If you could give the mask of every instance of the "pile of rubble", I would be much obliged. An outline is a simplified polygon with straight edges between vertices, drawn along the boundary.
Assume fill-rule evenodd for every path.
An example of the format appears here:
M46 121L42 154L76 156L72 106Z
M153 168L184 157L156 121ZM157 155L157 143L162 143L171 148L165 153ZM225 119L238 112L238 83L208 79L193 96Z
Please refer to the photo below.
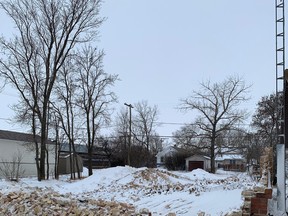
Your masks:
M81 194L90 196L91 193L102 192L112 192L123 193L123 196L130 196L124 193L129 190L129 194L132 194L144 196L149 196L155 194L167 194L172 193L176 191L180 191L190 193L188 194L194 193L196 194L201 192L212 191L216 184L218 189L221 187L225 190L230 190L238 188L241 188L243 184L247 184L249 187L249 183L254 184L252 181L248 183L241 182L242 179L240 179L236 176L228 177L224 179L198 179L196 178L192 180L187 177L180 177L169 172L161 170L155 169L146 169L135 172L133 175L133 177L130 182L125 182L125 184L119 183L117 179L108 188L105 186L98 188L94 191L92 190L86 193ZM187 180L188 179L192 183L181 183L177 181L180 178ZM171 181L171 178L174 178L174 181Z
M126 216L137 215L149 215L148 211L142 210L139 214L135 213L135 208L131 205L125 203L111 202L100 200L87 200L89 199L82 200L74 198L69 195L61 195L55 192L46 192L40 189L35 189L31 191L21 192L12 192L8 194L0 194L0 215L14 215L47 215L52 216L61 215L90 216L98 216L108 215L115 216L122 215Z
M256 183L251 179L247 180L239 175L232 176L225 178L206 178L200 174L200 178L192 173L187 173L176 175L165 170L153 169L137 169L130 171L126 169L124 173L118 174L117 170L110 169L108 175L104 174L97 176L97 180L92 177L68 184L65 179L58 182L37 183L33 183L34 180L28 179L15 183L4 182L0 187L0 215L14 216L31 215L47 215L51 216L55 215L94 216L119 216L146 216L157 213L156 208L147 201L143 205L143 197L149 200L165 195L172 195L176 192L182 196L187 196L192 195L199 196L204 192L216 190L232 190L248 186L248 188ZM177 214L169 212L176 209L170 208L171 203L163 207L165 215L174 216ZM142 205L149 209L140 209ZM177 212L182 211L182 204L179 204L181 208ZM234 216L240 214L230 214Z

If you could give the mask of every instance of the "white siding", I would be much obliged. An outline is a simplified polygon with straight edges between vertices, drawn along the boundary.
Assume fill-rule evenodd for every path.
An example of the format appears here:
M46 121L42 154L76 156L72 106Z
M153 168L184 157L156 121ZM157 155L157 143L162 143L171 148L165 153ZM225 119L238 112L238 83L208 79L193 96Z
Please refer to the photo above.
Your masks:
M170 147L167 147L160 152L156 155L157 160L157 164L158 166L163 165L165 164L163 163L165 162L161 161L161 158L165 159L164 158L169 156L173 156L173 154L177 152L173 146L168 146Z
M8 140L0 139L0 166L2 166L4 162L8 162L12 163L13 161L13 157L17 157L19 154L22 158L21 163L21 167L24 171L24 175L22 176L37 176L37 172L35 160L35 155L34 144L28 144L20 141ZM47 145L49 148L49 167L50 173L55 170L54 169L54 160L55 156L54 151L54 146L52 145ZM0 177L4 178L3 177L0 172Z

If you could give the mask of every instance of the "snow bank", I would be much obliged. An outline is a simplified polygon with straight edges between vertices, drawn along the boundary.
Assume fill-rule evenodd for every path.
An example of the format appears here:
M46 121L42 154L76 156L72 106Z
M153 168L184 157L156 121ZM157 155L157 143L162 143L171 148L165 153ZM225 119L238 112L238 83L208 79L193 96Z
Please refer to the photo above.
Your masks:
M40 188L57 192L60 194L67 194L80 200L93 199L126 203L133 205L137 209L146 208L150 210L153 216L164 215L173 212L179 215L196 215L201 211L211 215L221 215L240 208L243 202L241 196L241 192L244 188L253 187L256 183L248 176L244 173L221 172L216 174L212 174L200 169L194 170L191 172L170 172L164 169L136 168L127 166L123 167L118 167L95 170L92 176L80 180L70 181L65 178L59 181L53 180L38 182L36 178L27 179L23 179L18 183L13 183L4 181L0 181L0 188L2 193L6 193L17 190L25 190L25 188Z

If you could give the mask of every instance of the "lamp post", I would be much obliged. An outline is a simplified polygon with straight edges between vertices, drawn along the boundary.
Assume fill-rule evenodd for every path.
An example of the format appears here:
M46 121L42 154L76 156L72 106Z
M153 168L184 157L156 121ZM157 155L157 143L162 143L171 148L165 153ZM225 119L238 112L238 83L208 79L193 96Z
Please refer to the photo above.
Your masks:
M129 166L131 165L130 156L131 149L131 145L132 129L132 116L131 118L132 111L131 113L132 108L135 108L132 105L132 104L123 103L125 104L123 105L127 105L125 106L129 107L129 133L128 148L128 155L127 162Z

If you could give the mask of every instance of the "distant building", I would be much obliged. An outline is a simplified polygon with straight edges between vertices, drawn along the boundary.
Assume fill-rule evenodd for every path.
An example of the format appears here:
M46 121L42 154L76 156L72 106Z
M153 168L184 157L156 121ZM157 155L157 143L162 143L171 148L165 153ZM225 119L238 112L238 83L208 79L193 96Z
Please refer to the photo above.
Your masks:
M198 168L208 171L211 171L211 160L208 156L200 154L190 153L191 157L189 155L189 151L179 148L175 146L168 146L161 151L156 155L157 161L157 167L164 167L165 165L165 158L170 156L174 156L177 153L183 153L183 155L188 155L188 156L185 160L185 170L187 171L191 171ZM242 154L238 153L238 150L232 149L224 149L223 147L222 152L223 153L215 152L216 155L215 160L215 167L219 169L220 168L229 171L245 171L246 169L246 161Z
M206 171L210 171L211 169L211 161L210 157L201 155L194 155L185 159L186 163L185 168L186 166L186 171L191 171L198 168L202 169Z
M165 165L165 158L167 157L171 157L177 153L186 153L187 151L183 149L179 148L175 146L169 146L164 148L163 149L163 150L157 153L156 158L157 167L161 167Z
M93 169L104 168L110 167L111 166L109 158L107 154L104 150L103 148L94 146L96 147L93 148L92 157L92 165ZM75 150L77 155L78 155L82 158L82 162L84 167L88 168L88 161L89 157L87 147L86 145L75 144ZM64 157L65 159L69 153L69 144L65 143L66 144L61 144L60 151L60 156Z
M20 166L21 172L19 177L37 176L35 145L34 138L32 134L23 133L10 131L0 130L0 167L7 170L9 165L11 167L19 162ZM54 172L55 160L55 146L53 142L49 141L48 140L47 147L50 172ZM0 173L1 178L8 177L3 175L3 173ZM36 138L40 144L40 138L38 135Z
M228 171L245 171L246 169L246 161L244 157L240 154L234 151L235 152L227 152L222 154L218 154L215 159L216 167L217 168L221 168Z
M68 153L63 153L59 155L58 170L59 175L66 174L70 174L72 170L72 173L77 173L77 165L78 163L79 171L79 172L83 172L83 159L78 155L75 156L77 157L73 157L73 152L72 154Z

